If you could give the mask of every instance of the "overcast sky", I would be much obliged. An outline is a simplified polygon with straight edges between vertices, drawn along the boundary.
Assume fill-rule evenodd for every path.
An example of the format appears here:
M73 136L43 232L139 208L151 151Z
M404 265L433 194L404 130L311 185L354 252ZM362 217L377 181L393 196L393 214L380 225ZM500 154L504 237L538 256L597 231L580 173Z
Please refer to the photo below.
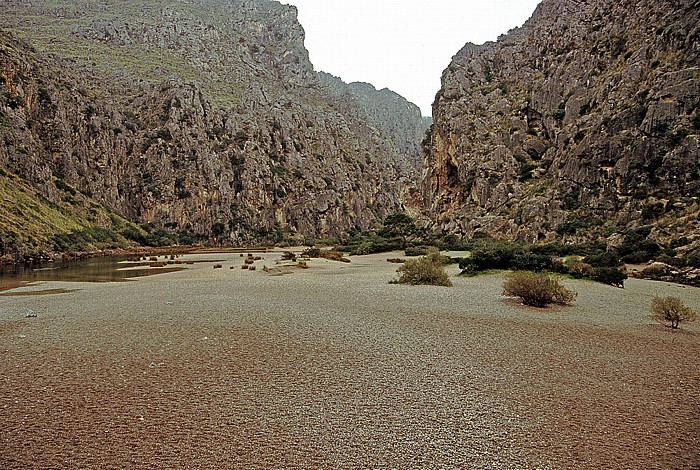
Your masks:
M540 0L279 0L283 3L295 5L299 11L299 19L306 32L306 46L316 70L327 72L340 77L347 82L361 81L371 83L379 89L386 87L402 95L419 106L425 115L430 115L432 102L440 86L441 73L449 64L453 55L467 42L479 44L496 40L498 36L515 27L520 26L530 17Z

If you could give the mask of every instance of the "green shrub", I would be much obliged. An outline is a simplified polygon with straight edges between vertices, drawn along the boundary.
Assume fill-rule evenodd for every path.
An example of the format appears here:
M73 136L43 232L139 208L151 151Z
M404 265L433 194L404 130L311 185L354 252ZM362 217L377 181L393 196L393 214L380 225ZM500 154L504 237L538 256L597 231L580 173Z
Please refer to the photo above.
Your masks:
M439 248L432 246L420 245L418 246L412 246L406 247L404 251L406 256L423 256L427 255L431 253L439 253Z
M361 243L352 247L349 253L351 255L364 255L373 254L375 246L372 242L367 241L362 243Z
M465 258L460 261L459 266L463 271L463 273L470 273L492 269L510 269L514 258L518 255L521 255L525 252L521 246L513 244L496 242L490 245L475 249L468 258Z
M674 297L653 297L651 305L651 309L654 319L660 322L670 322L673 329L677 329L682 321L690 322L695 321L697 317L697 313L683 303L681 299Z
M426 256L413 260L407 260L397 271L400 275L398 279L391 283L418 285L453 286L442 262L440 255L437 253L433 253Z
M317 248L309 248L301 252L301 257L306 258L319 258L321 254L321 250Z
M577 294L562 286L558 280L544 274L536 273L528 271L515 271L506 276L503 286L503 295L511 297L519 297L525 305L541 308L553 303L560 304L567 304L572 302L575 298Z
M621 288L624 288L624 281L628 278L627 274L616 268L606 267L599 267L594 269L594 270L590 277L594 281L610 285Z
M348 252L352 255L362 255L394 251L404 249L405 243L401 238L386 238L376 233L371 232L357 233L345 245L336 247L338 251Z
M531 179L533 175L532 174L539 166L529 163L524 163L521 167L520 171L519 182L525 182Z
M551 256L543 255L530 252L520 254L516 254L511 261L511 268L517 270L538 272L548 270L553 270L554 262Z
M622 263L619 256L617 252L613 251L609 252L602 252L589 255L584 257L583 262L588 264L594 267L619 267Z
M625 235L622 245L617 250L617 251L623 262L632 263L640 263L652 260L659 255L662 251L659 245L653 241L648 239L651 232L651 226L642 226L628 231Z
M576 279L589 278L593 275L594 269L591 265L581 261L568 260L564 265L566 269L566 273Z
M178 243L178 239L177 235L166 231L161 229L150 229L153 230L149 232L145 239L145 243L147 246L158 247L169 246L174 245Z

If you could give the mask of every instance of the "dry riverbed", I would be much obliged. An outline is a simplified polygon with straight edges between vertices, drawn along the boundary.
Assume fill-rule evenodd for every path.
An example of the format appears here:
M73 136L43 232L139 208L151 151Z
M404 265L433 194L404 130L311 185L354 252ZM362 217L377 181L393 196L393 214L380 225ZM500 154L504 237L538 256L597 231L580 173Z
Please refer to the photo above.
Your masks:
M389 285L398 265L385 262L398 254L353 257L351 264L312 259L308 269L281 276L261 271L264 264L272 269L282 253L263 253L255 272L240 269L244 259L234 253L216 254L222 269L200 262L185 270L119 283L81 283L49 282L15 288L8 293L55 290L55 295L0 296L0 468L647 468L700 468L700 323L685 325L675 332L649 321L649 305L653 295L676 295L699 311L700 289L631 279L623 290L583 281L564 281L580 295L572 307L532 310L500 297L502 275L454 279L454 288ZM208 259L211 255L184 255L183 260Z

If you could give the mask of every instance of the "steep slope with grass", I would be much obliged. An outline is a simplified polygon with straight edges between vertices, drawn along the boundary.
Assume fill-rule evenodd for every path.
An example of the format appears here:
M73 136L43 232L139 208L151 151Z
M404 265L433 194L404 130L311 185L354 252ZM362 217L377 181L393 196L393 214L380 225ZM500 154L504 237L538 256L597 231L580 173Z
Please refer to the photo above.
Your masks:
M435 226L445 232L472 235L481 233L530 242L563 238L570 241L604 238L613 247L620 244L629 230L641 226L651 226L650 240L669 248L689 251L700 248L700 228L696 217L700 192L700 28L700 9L697 1L544 0L525 26L482 46L466 44L443 74L442 86L434 105L435 123L425 167L425 201Z
M313 69L303 44L304 34L293 8L270 0L118 2L40 0L33 2L6 2L0 24L0 140L0 167L26 181L48 200L58 205L65 196L55 183L60 180L86 198L144 226L170 232L172 241L197 239L217 243L236 243L333 234L368 228L401 207L402 193L414 175L409 160L386 133L335 101Z
M27 261L52 256L42 251L48 249L64 251L91 251L127 247L156 241L147 239L149 234L144 230L87 198L59 179L53 179L60 199L56 202L51 201L41 192L17 176L0 169L0 252L0 263L4 261Z

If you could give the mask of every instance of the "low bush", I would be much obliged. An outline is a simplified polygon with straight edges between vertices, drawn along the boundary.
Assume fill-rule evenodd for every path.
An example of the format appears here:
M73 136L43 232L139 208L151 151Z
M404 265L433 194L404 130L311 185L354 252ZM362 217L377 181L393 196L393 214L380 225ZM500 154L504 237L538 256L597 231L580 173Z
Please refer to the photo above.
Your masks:
M682 321L691 322L697 320L697 313L683 303L682 300L676 297L653 297L651 305L651 309L654 319L660 322L670 322L673 329L677 329Z
M309 248L301 252L301 257L306 258L316 258L320 257L321 253L321 250L317 248Z
M376 247L373 243L368 241L369 242L364 242L354 246L350 250L349 254L354 256L371 254L375 251Z
M375 233L357 233L352 239L345 244L335 247L337 251L347 252L351 255L362 255L394 251L399 250L404 248L405 244L400 238L386 238Z
M566 271L566 273L576 279L589 278L593 275L594 271L593 267L585 262L573 260L567 260L564 264Z
M567 304L572 302L575 298L577 294L563 287L558 280L546 275L529 271L516 271L507 275L503 285L503 295L511 297L519 297L525 305L541 308L545 307L550 304Z
M513 260L516 256L524 254L524 249L519 245L510 243L498 242L480 247L474 249L469 257L464 258L460 261L459 266L463 271L463 273L470 273L492 269L511 269Z
M554 259L550 256L526 252L527 253L516 254L513 258L510 264L510 268L517 270L532 271L539 272L547 270L552 271L554 267Z
M433 253L418 259L408 260L397 271L400 275L398 279L391 283L417 285L453 286L446 271L442 259L438 253Z
M594 269L593 273L589 277L594 281L610 285L621 288L624 288L624 281L628 278L627 274L616 268L599 267Z
M600 252L585 256L582 261L594 267L608 267L608 268L620 266L622 264L621 260L619 256L616 252Z
M417 246L412 246L406 247L404 251L406 256L423 256L427 255L431 253L435 253L439 252L439 248L432 246L421 245Z
M344 262L348 263L351 261L345 258L341 252L333 250L324 250L320 252L320 257L326 259L334 261Z

